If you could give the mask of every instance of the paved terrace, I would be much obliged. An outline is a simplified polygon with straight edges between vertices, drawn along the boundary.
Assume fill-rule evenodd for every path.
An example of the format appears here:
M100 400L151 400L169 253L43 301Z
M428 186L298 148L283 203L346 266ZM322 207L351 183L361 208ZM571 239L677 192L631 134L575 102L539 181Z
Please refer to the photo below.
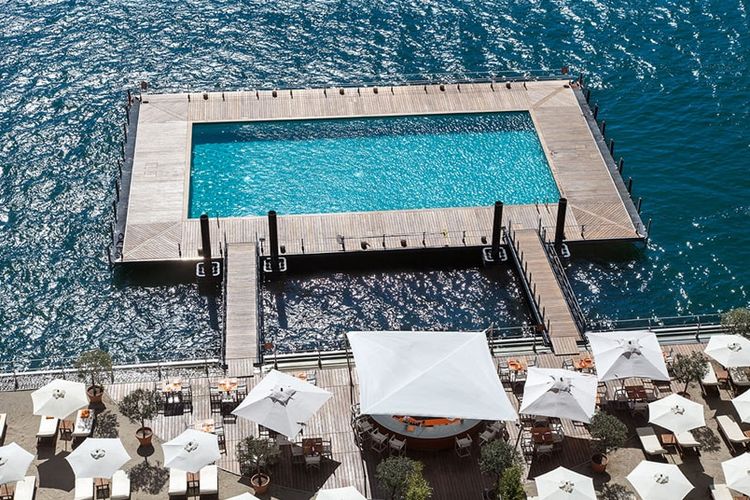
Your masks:
M374 479L374 469L381 458L366 449L363 453L357 448L349 423L351 403L358 393L356 370L351 387L347 367L318 370L318 385L333 392L334 396L309 423L304 436L331 439L333 447L333 459L323 463L320 471L305 471L304 466L291 465L286 451L281 461L271 472L273 484L272 495L263 497L288 500L307 499L319 488L353 485L373 498L384 498ZM718 414L734 414L729 392L724 388L716 395L703 397L697 387L691 387L690 393L693 400L704 404L707 427L696 433L703 446L699 455L672 453L664 459L679 466L697 488L686 498L693 499L707 498L707 487L714 482L724 482L720 462L732 456L717 430L714 416ZM427 454L409 451L407 455L425 462L425 474L435 490L434 499L479 499L489 482L478 470L479 449L474 448L472 458L459 459L452 450ZM208 398L209 377L198 376L191 379L194 393L194 410L192 414L158 417L152 425L156 434L157 449L148 460L152 467L152 491L134 491L133 499L165 498L167 472L161 468L160 443L175 436L198 420L211 417ZM527 460L527 492L534 494L533 478L560 465L590 476L590 438L586 426L563 420L566 438L561 451L551 456ZM617 412L629 428L631 436L625 447L610 455L610 462L606 474L593 476L600 498L635 498L625 477L645 457L633 429L645 424L624 412ZM73 477L64 459L71 445L58 440L54 448L42 448L29 474L37 474L41 487L36 495L39 500L72 498ZM136 427L117 414L115 402L137 387L154 387L154 382L111 385L107 390L106 410L99 416L95 436L121 436L134 459L124 468L143 467L143 459L138 456L133 435ZM0 408L9 413L5 444L15 441L33 451L38 417L31 417L31 400L29 391L0 393ZM257 432L256 426L246 421L224 424L227 440L227 454L220 460L220 499L249 489L236 474L235 445L240 438ZM562 359L550 354L539 354L537 364L544 367L559 367ZM685 353L704 348L701 344L674 345L675 353ZM513 386L507 385L506 390L512 402L519 408ZM519 430L510 424L511 442L515 442ZM258 382L259 377L243 378L251 387ZM145 477L132 481L145 489ZM620 382L606 384L610 394ZM684 389L681 383L671 387L674 392ZM507 358L495 358L498 363ZM173 375L164 371L163 377Z
M197 220L188 219L189 183L192 123L262 120L407 115L413 114L529 111L560 192L569 201L566 236L569 241L594 240L635 240L646 233L611 159L601 152L602 139L591 125L590 113L579 92L562 80L538 82L513 83L509 90L504 84L487 83L382 87L377 93L371 88L319 89L273 91L147 95L140 106L121 262L157 261L183 259L197 260L200 240ZM410 248L486 245L491 236L492 207L462 208L280 216L279 242L289 254L361 251L363 241L369 249L393 249ZM224 218L212 224L214 242L253 243L267 236L267 224L263 217ZM517 229L555 226L556 206L519 205L506 207L504 221L511 221Z

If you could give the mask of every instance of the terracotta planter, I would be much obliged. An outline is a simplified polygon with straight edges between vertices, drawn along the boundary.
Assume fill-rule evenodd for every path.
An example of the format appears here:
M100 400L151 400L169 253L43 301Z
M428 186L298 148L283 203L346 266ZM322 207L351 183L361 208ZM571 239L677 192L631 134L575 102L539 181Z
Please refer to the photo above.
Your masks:
M597 473L601 473L605 472L608 461L608 459L606 455L599 453L597 453L592 456L591 463L592 471Z
M261 474L256 474L251 477L250 482L255 494L262 494L266 493L270 485L270 478L267 474L259 473Z
M148 427L140 427L136 432L136 436L141 446L151 446L152 441L153 433L152 429Z
M90 403L94 404L98 404L102 402L104 392L104 388L102 386L92 385L87 388L86 392Z

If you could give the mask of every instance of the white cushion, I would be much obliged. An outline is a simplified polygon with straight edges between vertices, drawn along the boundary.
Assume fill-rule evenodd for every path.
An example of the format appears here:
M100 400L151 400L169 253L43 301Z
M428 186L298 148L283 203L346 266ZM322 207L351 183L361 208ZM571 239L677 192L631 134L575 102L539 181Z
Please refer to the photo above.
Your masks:
M34 498L36 483L36 476L26 476L23 480L16 482L15 491L13 498L15 500L33 500Z
M737 443L744 443L750 441L750 440L742 431L736 422L729 415L718 415L716 418L720 428L729 441Z
M130 486L130 480L127 474L121 470L117 470L112 477L112 481L111 500L126 500L130 498L131 489Z
M714 484L710 485L710 489L711 495L714 500L733 500L734 497L731 491L726 484Z
M93 478L76 478L75 483L75 489L74 500L93 500L94 490L94 482Z
M675 433L676 438L678 443L681 447L697 447L701 445L695 438L691 431L684 431L686 432Z
M667 453L667 450L663 448L654 430L650 427L638 427L636 431L644 450L647 454L654 455L661 455Z
M59 421L57 418L49 418L42 415L40 422L37 437L43 437L41 438L51 437L55 436L57 432Z
M210 494L218 494L218 467L215 465L208 465L200 470L199 486L201 495Z
M173 468L170 469L169 485L169 489L168 494L171 496L175 495L178 496L183 496L187 494L187 475L186 471L181 470Z

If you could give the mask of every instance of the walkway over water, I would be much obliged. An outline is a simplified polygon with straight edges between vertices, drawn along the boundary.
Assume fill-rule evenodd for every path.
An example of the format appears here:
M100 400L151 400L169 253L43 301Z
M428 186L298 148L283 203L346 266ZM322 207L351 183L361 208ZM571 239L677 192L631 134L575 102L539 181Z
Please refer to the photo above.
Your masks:
M258 340L257 281L257 259L255 243L229 245L226 254L226 270L225 321L224 358L228 367L228 371L236 376L249 376L253 374L254 365L257 355Z

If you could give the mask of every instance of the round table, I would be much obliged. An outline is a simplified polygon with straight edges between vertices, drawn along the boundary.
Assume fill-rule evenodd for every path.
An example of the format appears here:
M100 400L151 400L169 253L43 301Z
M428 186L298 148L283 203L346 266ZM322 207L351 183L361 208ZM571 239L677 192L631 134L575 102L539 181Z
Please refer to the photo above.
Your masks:
M407 417L398 417L383 415L374 415L370 417L382 431L389 434L394 434L401 439L406 438L408 449L429 450L454 448L456 436L476 433L482 422L481 420L461 419L413 418L409 421L404 421ZM425 422L430 420L435 421L446 420L445 424L428 426L412 423L420 421Z

